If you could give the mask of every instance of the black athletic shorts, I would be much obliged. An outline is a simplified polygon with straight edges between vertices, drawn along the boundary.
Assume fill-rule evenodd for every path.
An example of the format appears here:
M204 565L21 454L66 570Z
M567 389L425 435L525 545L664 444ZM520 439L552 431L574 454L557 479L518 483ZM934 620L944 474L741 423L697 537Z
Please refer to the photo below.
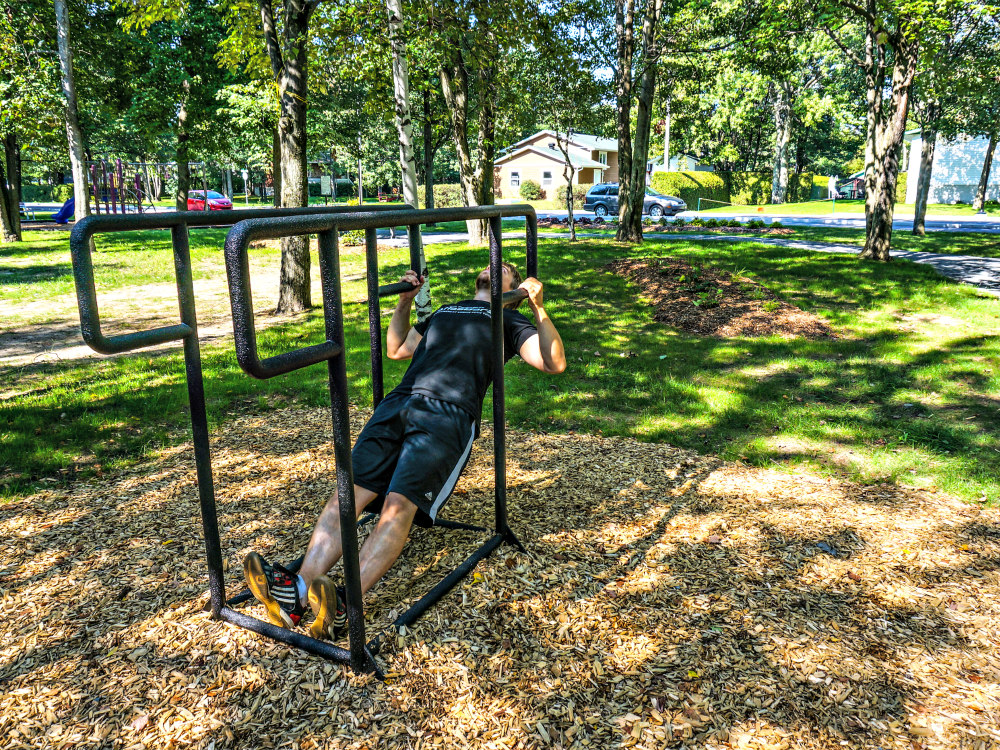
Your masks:
M469 458L475 435L475 421L469 413L452 403L416 394L391 392L378 406L358 437L352 452L354 480L357 485L379 495L367 508L374 512L380 511L385 497L390 492L400 493L419 508L414 522L421 526L431 526L454 488Z

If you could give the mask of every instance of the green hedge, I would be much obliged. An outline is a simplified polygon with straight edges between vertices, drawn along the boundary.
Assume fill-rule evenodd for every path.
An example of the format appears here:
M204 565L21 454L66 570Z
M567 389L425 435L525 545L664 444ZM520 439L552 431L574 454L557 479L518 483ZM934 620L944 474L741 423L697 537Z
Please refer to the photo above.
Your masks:
M907 193L908 181L908 172L898 172L895 202L905 202Z
M74 196L74 188L72 184L60 184L52 187L51 192L52 200L56 202L62 203Z
M539 183L531 180L526 180L520 184L519 193L522 199L530 201L533 200L539 200L543 198L543 192Z
M595 185L592 183L585 183L581 184L573 184L574 207L581 207L587 193ZM560 185L555 192L555 200L564 205L566 202L567 185Z
M691 209L697 208L698 198L725 202L729 202L729 189L724 179L718 173L698 171L696 172L653 172L651 183L652 189L660 193L677 197L685 201Z
M730 195L729 202L735 205L746 205L766 203L770 201L772 176L770 172L716 172L726 182Z
M770 202L772 182L772 172L654 172L651 187L658 192L682 198L693 209L697 209L698 199L743 205L765 204ZM789 174L788 202L798 202L810 200L814 178L811 173L793 174ZM708 203L704 208L712 207L713 203Z

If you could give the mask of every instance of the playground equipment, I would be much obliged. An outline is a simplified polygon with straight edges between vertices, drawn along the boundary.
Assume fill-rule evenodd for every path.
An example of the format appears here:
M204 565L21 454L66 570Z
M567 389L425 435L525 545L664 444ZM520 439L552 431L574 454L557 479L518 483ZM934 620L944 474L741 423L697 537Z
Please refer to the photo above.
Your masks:
M150 198L148 167L143 163L128 163L116 158L112 163L102 159L86 163L90 180L90 191L94 201L94 213L142 213L144 209L143 202L147 204L146 209L153 208Z
M495 472L495 528L492 537L393 623L396 628L410 625L504 542L522 547L508 525L506 502L502 302L507 297L524 298L524 290L501 294L502 216L526 218L527 273L537 276L537 221L531 206L492 206L428 210L374 205L357 212L348 207L226 211L224 217L203 212L179 212L159 215L89 216L74 226L70 241L83 338L96 352L114 354L175 341L183 341L198 487L208 567L211 616L365 672L382 674L373 656L379 651L379 639L366 643L358 557L357 531L353 515L354 503L338 244L338 231L365 230L373 396L376 405L383 396L379 299L413 287L405 283L378 286L376 228L403 225L409 226L411 267L418 267L419 227L421 223L488 218L490 244ZM216 509L188 236L188 227L234 223L225 244L238 362L244 370L256 378L268 378L326 361L331 393L338 492L341 511L350 650L277 627L232 609L251 597L247 591L226 602L221 546ZM139 332L108 337L101 333L90 246L94 234L143 229L171 229L181 321L177 324ZM251 240L318 233L326 342L261 360L257 353L247 254ZM439 520L436 526L484 531L488 529ZM289 566L296 570L301 560Z

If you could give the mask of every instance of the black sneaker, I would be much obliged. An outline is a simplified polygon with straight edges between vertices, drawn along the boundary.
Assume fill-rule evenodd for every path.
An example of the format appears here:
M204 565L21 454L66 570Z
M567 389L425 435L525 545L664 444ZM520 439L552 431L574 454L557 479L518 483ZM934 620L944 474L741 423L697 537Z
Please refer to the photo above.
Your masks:
M280 565L269 563L257 553L253 552L246 556L243 564L246 583L254 597L266 607L269 621L274 625L279 627L290 628L298 624L305 611L299 600L296 583L297 576Z
M344 592L342 588L336 587L328 577L323 574L315 578L310 585L308 592L308 602L315 616L315 620L310 627L310 634L315 638L327 638L335 640L344 632L347 620Z

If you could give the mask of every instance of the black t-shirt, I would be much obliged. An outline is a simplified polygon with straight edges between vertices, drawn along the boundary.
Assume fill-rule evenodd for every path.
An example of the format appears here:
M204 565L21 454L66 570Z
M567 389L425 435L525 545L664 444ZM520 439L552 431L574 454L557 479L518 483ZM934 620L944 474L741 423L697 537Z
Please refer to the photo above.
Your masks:
M493 377L491 349L491 303L478 300L467 300L441 307L425 320L413 326L423 337L414 352L411 363L395 392L419 394L456 404L478 420L481 414L483 400ZM513 357L537 329L524 315L513 310L503 309L504 363Z

